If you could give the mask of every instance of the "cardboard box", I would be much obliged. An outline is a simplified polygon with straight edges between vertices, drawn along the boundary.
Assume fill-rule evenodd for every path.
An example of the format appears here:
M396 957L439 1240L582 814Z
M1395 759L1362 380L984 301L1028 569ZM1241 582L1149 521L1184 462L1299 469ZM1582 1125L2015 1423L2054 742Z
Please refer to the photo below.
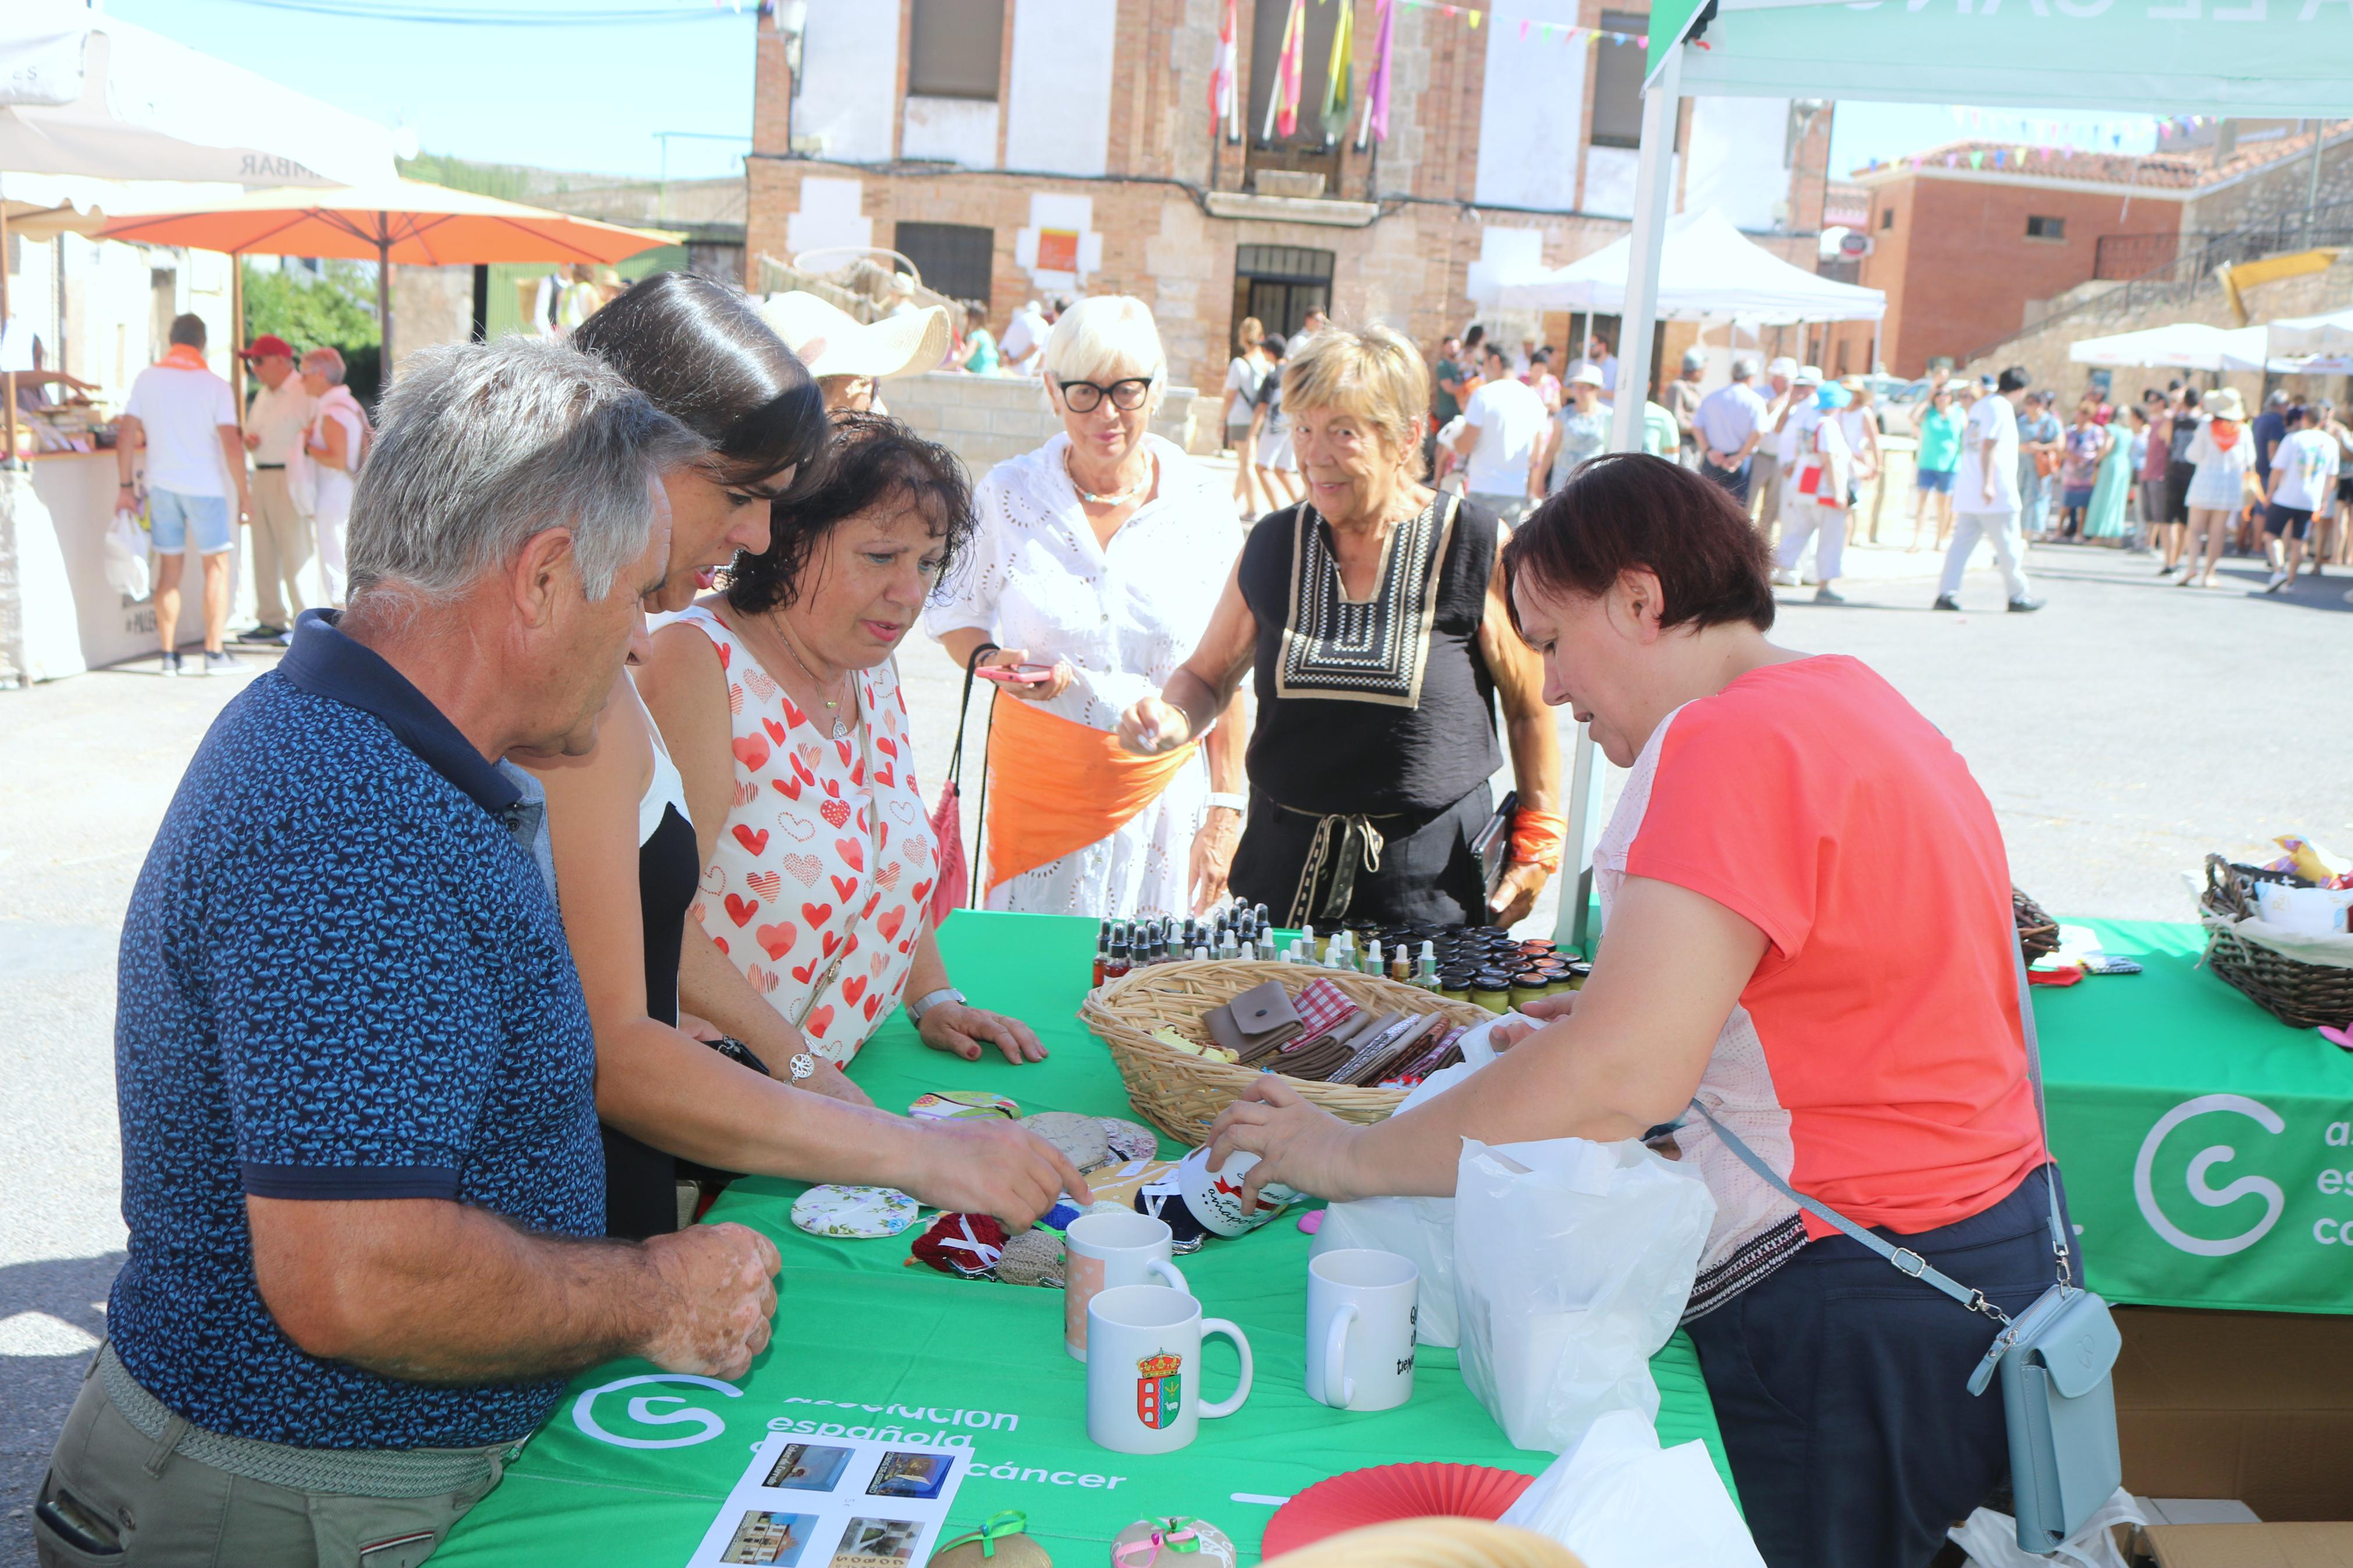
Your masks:
M2353 1568L2353 1523L2295 1523L2152 1525L2143 1533L2159 1568Z

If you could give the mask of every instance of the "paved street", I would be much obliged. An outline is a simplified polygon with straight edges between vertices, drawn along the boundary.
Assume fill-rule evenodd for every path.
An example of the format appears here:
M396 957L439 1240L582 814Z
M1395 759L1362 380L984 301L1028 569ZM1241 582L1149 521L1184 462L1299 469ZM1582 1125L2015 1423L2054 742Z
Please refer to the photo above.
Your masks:
M2221 592L2162 587L2147 557L2088 549L2038 549L2030 565L2051 606L2038 616L2007 616L1991 571L1972 573L1962 616L1931 614L1933 559L1888 548L1851 551L1846 607L1816 607L1791 590L1777 636L1790 647L1859 656L1883 672L1954 739L1995 803L2018 881L2055 911L2179 920L2192 911L2180 878L2211 848L2253 856L2271 834L2299 828L2341 847L2353 842L2353 730L2345 721L2353 619L2342 574L2266 599L2252 563L2231 562ZM0 698L0 1568L32 1562L25 1515L42 1462L102 1323L104 1292L121 1255L111 1057L113 954L122 910L153 829L205 726L242 683L107 671ZM923 777L935 784L954 726L955 672L934 647L905 651ZM1903 897L1903 867L1886 868L1890 898Z

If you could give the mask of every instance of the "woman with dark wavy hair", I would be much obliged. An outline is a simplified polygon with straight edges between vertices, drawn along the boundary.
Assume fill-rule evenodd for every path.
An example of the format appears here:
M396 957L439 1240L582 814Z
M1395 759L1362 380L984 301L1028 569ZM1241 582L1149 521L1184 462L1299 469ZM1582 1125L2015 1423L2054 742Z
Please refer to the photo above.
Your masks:
M837 412L825 482L812 496L777 507L770 547L736 562L723 593L702 600L656 636L646 695L678 757L703 861L694 918L748 982L827 1064L846 1067L902 998L925 1043L974 1060L990 1045L1018 1064L1047 1054L1027 1025L969 1005L949 983L927 919L939 864L916 782L907 716L892 657L948 567L965 551L976 525L968 480L955 456L886 416Z
M1050 1204L1063 1173L1016 1140L921 1137L911 1124L872 1110L863 1095L805 1048L801 1037L686 914L726 803L691 799L631 679L616 684L595 750L584 758L520 758L544 785L562 913L590 1008L597 1051L596 1098L606 1144L607 1233L636 1238L676 1229L693 1213L691 1162L719 1170L898 1186L937 1203L993 1213L1018 1226ZM670 529L668 577L645 600L654 609L682 609L716 568L771 554L771 507L817 489L829 432L814 380L740 292L687 274L659 274L636 286L581 325L573 345L607 363L709 443L704 463L665 479ZM694 1036L726 1037L723 1055Z

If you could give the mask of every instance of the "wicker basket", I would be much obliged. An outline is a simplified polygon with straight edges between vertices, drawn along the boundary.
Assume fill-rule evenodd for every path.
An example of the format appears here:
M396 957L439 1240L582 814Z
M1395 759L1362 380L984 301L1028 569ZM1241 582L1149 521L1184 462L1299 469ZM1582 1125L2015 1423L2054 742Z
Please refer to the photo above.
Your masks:
M2298 1028L2353 1026L2353 970L2302 962L2240 936L2235 923L2257 914L2254 886L2261 881L2303 885L2301 879L2278 872L2232 863L2221 855L2208 855L2206 861L2207 887L2199 902L2208 935L2204 962L2218 977L2284 1023Z
M1217 1116L1261 1076L1260 1070L1184 1054L1150 1037L1152 1028L1165 1026L1197 1043L1210 1044L1198 1015L1271 978L1300 986L1316 979L1329 979L1360 1006L1375 1012L1440 1013L1459 1024L1474 1025L1493 1018L1485 1008L1381 978L1339 970L1313 969L1268 962L1211 961L1155 964L1112 981L1088 994L1079 1016L1109 1047L1136 1110L1170 1138L1192 1147L1204 1142ZM1403 1090L1290 1079L1304 1098L1348 1121L1367 1125L1388 1117L1405 1096Z
M2060 944L2057 922L2031 896L2013 887L2014 918L2024 959L2030 966L2057 950Z

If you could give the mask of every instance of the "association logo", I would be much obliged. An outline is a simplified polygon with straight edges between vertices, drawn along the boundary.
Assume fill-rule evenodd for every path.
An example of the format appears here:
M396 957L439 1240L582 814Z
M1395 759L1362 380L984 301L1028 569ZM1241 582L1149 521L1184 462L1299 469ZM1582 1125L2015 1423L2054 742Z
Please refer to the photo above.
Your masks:
M624 1377L584 1391L574 1403L573 1415L575 1425L585 1435L610 1445L635 1449L664 1449L693 1446L716 1438L725 1431L724 1420L712 1411L689 1404L684 1396L673 1394L641 1395L629 1398L625 1408L630 1420L645 1426L693 1426L694 1435L659 1438L628 1437L607 1430L596 1419L593 1409L599 1395L646 1384L681 1384L711 1390L730 1398L740 1398L743 1391L726 1383L690 1373L657 1373Z
M2284 1132L2284 1120L2266 1105L2240 1094L2218 1093L2196 1097L2174 1107L2153 1125L2141 1144L2134 1169L2134 1191L2140 1212L2154 1231L2175 1248L2199 1257L2229 1257L2254 1245L2276 1225L2284 1207L2284 1194L2278 1184L2259 1175L2243 1174L2218 1187L2208 1183L2209 1171L2237 1159L2240 1151L2227 1142L2207 1146L2190 1158L2183 1176L2190 1199L2207 1208L2222 1208L2249 1197L2259 1197L2265 1206L2262 1219L2237 1236L2214 1240L2192 1236L2172 1222L2158 1203L2154 1183L2156 1158L2168 1135L2184 1123L2209 1114L2230 1114L2252 1121L2274 1137Z
M1181 1356L1163 1351L1137 1362L1136 1407L1139 1419L1148 1429L1164 1430L1173 1426L1181 1412Z

